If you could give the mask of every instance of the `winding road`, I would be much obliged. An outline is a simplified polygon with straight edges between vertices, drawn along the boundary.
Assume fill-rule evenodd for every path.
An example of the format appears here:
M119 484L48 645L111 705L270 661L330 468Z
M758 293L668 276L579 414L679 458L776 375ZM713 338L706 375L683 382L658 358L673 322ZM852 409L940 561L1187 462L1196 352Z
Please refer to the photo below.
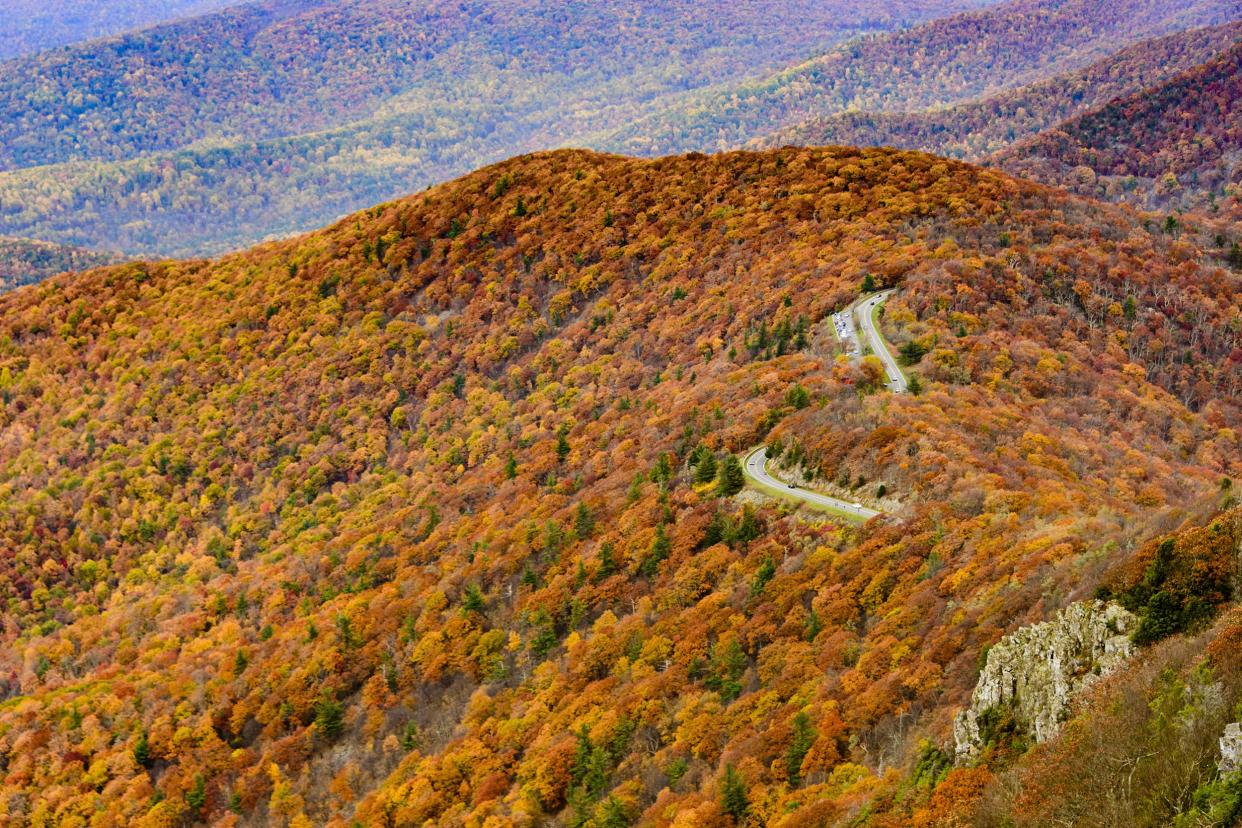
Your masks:
M891 289L862 299L846 310L834 315L833 322L838 338L846 344L847 351L856 359L861 357L854 324L856 318L872 350L884 365L890 388L895 394L907 392L907 381L875 325L873 314L895 291ZM884 513L860 504L829 496L784 482L770 475L767 470L766 445L751 451L743 461L743 471L749 483L760 490L782 498L800 501L816 507L837 512L854 519L868 520Z
M888 377L889 387L894 393L904 393L908 390L907 381L905 377L874 323L874 311L888 299L895 291L891 289L867 298L855 305L855 311L872 351L881 361Z
M856 503L843 500L791 485L771 476L767 471L766 446L753 450L744 460L743 469L748 480L762 490L788 498L802 501L809 504L844 513L849 516L867 520L883 513Z

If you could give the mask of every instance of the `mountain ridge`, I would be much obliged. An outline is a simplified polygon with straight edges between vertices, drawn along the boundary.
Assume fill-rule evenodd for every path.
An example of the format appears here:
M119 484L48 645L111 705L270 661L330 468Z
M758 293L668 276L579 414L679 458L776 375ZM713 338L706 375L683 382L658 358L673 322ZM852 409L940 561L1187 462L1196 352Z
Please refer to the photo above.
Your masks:
M990 98L959 104L948 109L905 113L851 112L810 121L751 141L752 148L793 144L836 144L866 146L878 145L925 151L980 163L1025 136L1053 128L1070 117L1108 103L1113 99L1140 93L1211 60L1242 38L1242 22L1237 21L1217 26L1180 32L1128 47L1082 69Z
M633 25L610 3L567 21L548 17L544 4L532 1L499 11L487 4L429 6L444 19L422 27L435 35L425 54L409 44L419 21L393 28L386 0L373 0L358 9L304 15L264 36L264 55L296 54L303 69L332 58L346 67L312 91L298 72L286 100L274 102L240 93L283 78L277 70L233 79L224 46L212 74L225 89L189 96L174 72L159 83L169 93L131 113L131 95L105 105L86 101L82 119L57 100L75 100L74 82L48 101L43 120L23 116L27 75L41 76L38 65L16 73L9 89L10 130L0 149L8 164L58 163L0 173L0 232L149 255L209 255L284 236L516 153L566 144L643 154L738 146L785 124L846 107L948 104L1066 71L1145 38L1242 17L1236 0L1200 0L1190 5L1144 0L1137 9L1109 0L1012 0L943 20L942 15L981 5L971 0L947 0L880 10L848 0L765 12L733 5L724 10L664 4ZM105 94L120 65L93 59L92 76ZM902 33L838 44L858 33L932 20ZM466 11L489 21L492 41L468 27ZM416 58L375 68L385 50ZM564 40L579 47L567 52L554 46ZM347 45L329 50L335 32ZM828 54L801 64L806 55L825 50ZM593 34L616 30L618 39Z
M822 116L853 108L874 112L942 106L1036 82L1048 74L1082 67L1122 46L1185 29L1228 22L1242 18L1242 7L1234 0L1173 5L1156 2L1133 3L1077 0L1049 3L1038 0L1011 0L987 8L934 21L918 28L849 45L739 89L689 115L652 116L654 124L635 124L610 137L610 146L632 152L644 153L691 147L706 151L729 148L767 130L798 122L813 114ZM936 76L928 78L927 67L936 67Z
M204 14L226 6L241 4L245 0L176 0L160 3L158 11L152 13L150 4L136 0L65 0L49 11L47 4L33 0L13 0L0 9L0 61L73 45L159 24L174 19Z
M1065 186L1082 194L1126 202L1149 209L1223 209L1225 215L1239 216L1238 188L1242 186L1242 132L1237 102L1242 95L1242 39L1217 57L1139 93L1115 99L999 153L993 161L1024 177Z
M0 656L0 796L30 820L104 819L138 826L207 818L254 824L568 819L731 824L723 789L740 790L755 819L788 825L832 823L866 805L898 824L929 803L936 783L914 782L908 799L885 769L917 765L921 738L944 738L974 682L979 652L1004 631L1087 592L1147 540L1216 512L1221 475L1237 475L1235 353L1223 331L1237 314L1237 280L1187 233L1176 239L1146 228L1131 213L977 167L908 151L826 148L641 160L571 150L524 156L347 218L324 230L212 261L134 263L58 278L0 298L0 540L15 551L0 582L9 611ZM762 441L817 476L901 493L910 515L898 524L808 523L770 504L695 483L693 455L723 458ZM888 395L816 333L868 280L901 289L886 305L884 334L899 348L914 342L922 394Z

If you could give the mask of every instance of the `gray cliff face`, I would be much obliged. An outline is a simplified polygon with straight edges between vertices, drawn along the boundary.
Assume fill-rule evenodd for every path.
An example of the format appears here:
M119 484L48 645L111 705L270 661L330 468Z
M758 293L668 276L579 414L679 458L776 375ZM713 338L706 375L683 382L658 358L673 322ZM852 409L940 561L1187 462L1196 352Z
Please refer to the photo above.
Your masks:
M1132 653L1130 634L1137 626L1138 618L1118 604L1094 601L1072 604L1049 621L1024 627L1004 637L990 649L969 707L958 714L954 724L956 761L965 763L976 757L986 741L981 729L985 712L1006 707L1013 720L1040 742L1053 737L1067 716L1073 696L1093 681L1122 665Z
M1221 757L1218 768L1222 774L1242 771L1242 723L1235 722L1227 725L1219 742Z

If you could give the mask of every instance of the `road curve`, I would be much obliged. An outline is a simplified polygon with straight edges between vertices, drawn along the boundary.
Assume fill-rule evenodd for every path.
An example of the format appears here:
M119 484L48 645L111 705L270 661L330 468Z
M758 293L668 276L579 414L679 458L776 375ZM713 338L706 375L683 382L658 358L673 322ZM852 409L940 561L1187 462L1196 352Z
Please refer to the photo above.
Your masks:
M890 289L863 300L856 305L857 317L873 353L881 360L887 374L889 387L894 393L905 393L908 389L906 379L875 325L872 316L873 310L884 302L895 291Z
M858 504L821 494L802 488L793 488L788 484L769 475L766 469L766 446L752 451L744 460L743 467L746 477L762 489L775 489L784 497L835 510L865 520L881 515L879 511Z

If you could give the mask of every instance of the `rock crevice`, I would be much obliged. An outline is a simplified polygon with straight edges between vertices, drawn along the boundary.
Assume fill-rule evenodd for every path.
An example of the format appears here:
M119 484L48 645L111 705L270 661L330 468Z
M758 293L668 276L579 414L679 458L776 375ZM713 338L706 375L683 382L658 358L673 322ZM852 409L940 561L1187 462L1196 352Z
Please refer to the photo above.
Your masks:
M1221 756L1218 768L1222 774L1242 771L1242 723L1235 722L1227 725L1219 742Z

